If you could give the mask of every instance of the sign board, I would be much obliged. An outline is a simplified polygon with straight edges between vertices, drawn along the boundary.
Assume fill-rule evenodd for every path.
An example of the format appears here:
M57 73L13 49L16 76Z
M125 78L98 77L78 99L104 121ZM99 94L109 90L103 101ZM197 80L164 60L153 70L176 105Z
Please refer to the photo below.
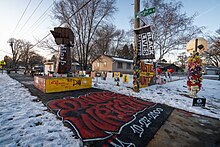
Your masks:
M44 65L44 74L47 75L51 72L54 72L54 62L45 62Z
M119 78L120 78L120 72L114 72L114 79Z
M153 43L153 37L151 31L150 26L145 26L141 28L139 28L134 30L136 34L137 38L137 44L138 56L140 56L140 59L155 59L155 53Z
M143 10L137 13L137 16L147 16L151 14L155 13L155 7L147 9L146 8Z
M0 66L2 66L6 65L6 63L3 59L1 62L0 60Z
M128 83L129 81L129 77L128 76L130 75L126 74L123 74L123 75L122 79L123 83Z
M57 73L62 74L66 74L70 72L71 66L71 58L70 47L64 44L61 44L60 47L59 58L58 62L58 66Z
M187 52L191 53L191 54L195 51L196 51L195 47L196 45L196 39L198 40L197 46L197 52L199 53L203 53L206 49L207 51L208 45L208 41L203 38L200 37L198 38L195 38L191 40L187 43L186 48Z
M40 76L35 76L34 79L34 86L40 90L41 91L45 93L52 93L57 92L68 91L84 89L91 88L92 86L92 78L90 77L65 77L59 78L49 77L51 78Z
M109 72L107 72L107 78L112 78L113 77L113 73Z
M197 106L202 107L200 106L205 106L206 100L205 98L193 98L193 105L191 106Z

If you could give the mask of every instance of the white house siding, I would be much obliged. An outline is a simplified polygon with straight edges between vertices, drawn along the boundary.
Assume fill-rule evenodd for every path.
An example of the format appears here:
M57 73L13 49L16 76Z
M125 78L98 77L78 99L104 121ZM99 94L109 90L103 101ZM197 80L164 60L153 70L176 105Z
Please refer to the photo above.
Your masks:
M112 71L115 72L113 71L121 72L123 75L123 73L126 74L133 74L133 63L127 62L121 62L122 64L122 68L118 68L118 61L114 61L113 63L113 67ZM131 64L131 68L129 69L127 69L127 63Z

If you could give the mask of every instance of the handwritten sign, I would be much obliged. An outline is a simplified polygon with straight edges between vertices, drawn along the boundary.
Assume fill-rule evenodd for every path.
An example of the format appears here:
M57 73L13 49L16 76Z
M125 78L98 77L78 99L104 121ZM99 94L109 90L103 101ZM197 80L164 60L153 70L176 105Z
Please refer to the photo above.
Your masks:
M150 26L144 26L146 27L139 28L134 30L136 34L137 38L137 43L138 55L139 55L141 59L155 59L155 53L153 43L153 37L151 31Z

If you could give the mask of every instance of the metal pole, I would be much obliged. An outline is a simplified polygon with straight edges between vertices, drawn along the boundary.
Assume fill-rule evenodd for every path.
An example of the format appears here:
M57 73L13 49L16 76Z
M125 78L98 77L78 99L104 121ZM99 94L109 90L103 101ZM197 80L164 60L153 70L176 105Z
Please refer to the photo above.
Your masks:
M195 51L197 54L198 43L198 39L195 39Z
M12 57L13 55L12 60L12 65L13 63L12 67L14 71L15 69L15 73L17 73L15 62L15 57L13 45L14 45L14 39L11 39L10 42L9 41L12 51Z
M133 81L134 79L133 85L133 89L135 92L139 92L140 82L140 57L138 56L137 43L137 36L135 32L134 34L134 68ZM134 29L137 28L141 27L140 26L140 22L139 18L136 17L137 12L141 11L140 10L140 0L134 0Z

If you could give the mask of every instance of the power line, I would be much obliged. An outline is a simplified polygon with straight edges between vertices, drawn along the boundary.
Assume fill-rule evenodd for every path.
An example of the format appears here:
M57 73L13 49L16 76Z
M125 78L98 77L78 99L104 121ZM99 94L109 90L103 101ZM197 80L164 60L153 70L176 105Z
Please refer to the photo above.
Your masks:
M22 16L20 18L13 31L10 38L11 38L18 26L25 13L31 2L31 0L29 0L29 2L26 7L23 13L22 12Z
M40 1L40 2L32 13L24 24L21 28L19 32L18 33L22 32L21 31L30 19L39 7L43 1L43 0Z
M57 27L59 27L66 23L66 22L77 13L82 9L90 2L93 0L89 0L85 3L77 10L69 17L66 19L66 21L65 21L61 24ZM32 48L36 46L37 45L51 34L50 32L49 34L48 34L34 45L33 46Z
M47 17L49 16L46 16L45 18L41 20L37 26L33 29L32 30L33 33L46 19L47 21Z
M36 25L37 25L37 27L36 26L34 30L36 30L40 25L41 24L42 24L43 21L41 21L41 23L38 22L40 22L41 18L43 20L43 18L48 12L52 6L55 2L54 0L53 3L43 12L45 13L41 13L43 14L36 20L38 21L36 21L31 25L33 26L30 26L24 34L25 34L32 28ZM36 24L38 24L39 23L39 25ZM44 18L44 20L45 20L45 19Z
M218 4L213 7L212 7L201 13L197 16L194 18L198 18L201 17L201 16L206 14L210 12L220 6L220 3L218 3Z
M7 52L3 50L0 50L2 52L12 55L12 53Z

